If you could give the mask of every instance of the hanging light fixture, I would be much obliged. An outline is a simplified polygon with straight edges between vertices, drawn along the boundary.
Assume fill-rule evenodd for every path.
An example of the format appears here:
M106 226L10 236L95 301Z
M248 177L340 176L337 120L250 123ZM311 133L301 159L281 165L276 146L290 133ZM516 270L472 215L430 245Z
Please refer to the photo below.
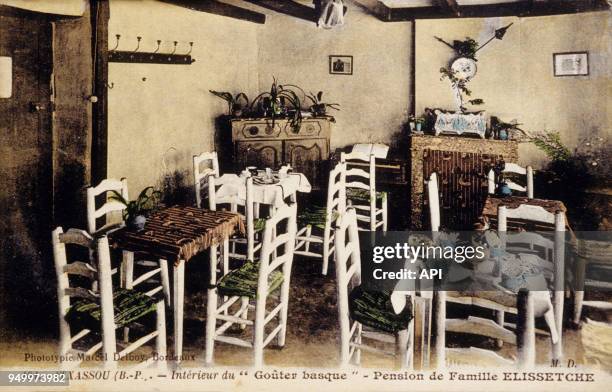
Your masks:
M0 56L0 98L10 98L12 94L12 57Z

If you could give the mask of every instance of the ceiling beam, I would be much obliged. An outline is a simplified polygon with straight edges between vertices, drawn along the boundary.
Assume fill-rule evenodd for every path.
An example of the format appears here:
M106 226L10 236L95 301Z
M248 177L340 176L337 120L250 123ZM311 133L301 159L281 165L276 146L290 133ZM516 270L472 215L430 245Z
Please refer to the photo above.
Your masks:
M458 8L460 12L459 17L490 17L513 16L525 17L553 15L609 10L610 6L606 0L551 0L547 2L536 2L532 0L526 0L520 2L474 5L465 5ZM378 18L387 22L409 21L417 19L437 19L457 17L453 14L440 12L440 7L414 7L392 8L387 6L379 0L373 10ZM450 7L446 0L440 0L438 4L447 3L446 7Z
M265 14L257 12L215 0L160 0L160 1L189 9L218 15L260 24L264 24L266 19Z
M277 1L279 0L243 0L245 1L270 10L287 15L311 22L316 22L318 19L318 15L315 8L289 0Z

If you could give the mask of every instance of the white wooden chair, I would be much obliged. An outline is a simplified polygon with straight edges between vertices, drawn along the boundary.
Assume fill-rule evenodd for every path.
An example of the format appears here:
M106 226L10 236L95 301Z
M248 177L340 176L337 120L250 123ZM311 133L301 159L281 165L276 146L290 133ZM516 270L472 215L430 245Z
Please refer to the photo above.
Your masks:
M253 179L249 177L244 179L246 188L246 199L241 200L236 195L220 197L217 194L217 186L223 185L223 176L219 179L213 177L209 177L208 182L209 187L208 191L209 209L213 211L224 208L230 211L243 214L246 231L246 237L236 237L230 239L230 251L229 256L234 259L255 261L258 252L261 248L261 242L259 235L263 228L264 220L259 218L259 213L260 203L255 202L253 196Z
M334 236L333 231L335 222L340 215L343 214L346 208L346 164L341 162L330 172L328 186L326 208L307 209L303 216L307 224L297 232L296 241L295 254L311 257L322 258L322 274L326 275L328 270L329 258L334 254ZM320 244L322 248L320 252L313 248L315 244ZM322 235L317 232L322 231Z
M574 284L575 292L573 321L576 325L580 324L583 306L585 306L607 311L612 310L612 302L599 300L584 300L585 289L589 287L602 290L608 290L612 287L612 283L601 276L595 276L599 274L590 274L587 277L587 270L590 265L608 276L612 268L612 244L606 241L596 240L578 239L574 250L575 268L575 280Z
M439 190L438 177L436 172L432 173L427 181L428 198L430 221L431 231L438 232L440 228L441 214L440 216L439 194Z
M526 176L526 185L523 186L509 179L505 179L504 181L512 191L525 192L528 198L534 198L533 170L531 166L523 167L520 166L515 163L505 163L502 172L505 173L511 173ZM495 173L493 169L491 169L488 174L488 194L494 194L496 190L496 186Z
M409 309L405 309L399 314L384 309L375 311L381 315L374 320L365 315L370 311L360 312L350 310L357 308L356 303L365 304L369 302L367 297L384 296L388 294L361 290L361 261L356 210L348 208L346 213L338 219L335 234L335 260L337 283L339 319L340 329L340 358L341 366L347 366L353 363L359 366L362 351L385 355L395 356L402 368L412 368L414 355L414 321L412 312L414 295L406 302L412 305ZM394 351L388 351L364 344L364 339L395 345ZM380 323L380 317L384 318L388 322ZM407 310L411 314L404 314Z
M120 180L112 179L106 179L100 182L97 186L87 188L87 207L88 229L89 233L93 236L98 236L102 234L107 234L124 226L123 218L120 213L127 209L125 205L115 200L107 200L106 195L110 192L114 191L119 193L125 200L129 200L127 181L126 177ZM154 276L159 274L161 285L155 285L153 289L155 293L163 290L166 302L169 306L172 302L170 300L170 292L169 273L167 260L163 259L156 261L143 260L141 259L134 261L134 252L123 251L123 258L121 266L121 277L122 287L131 289L144 282L150 281ZM138 277L134 279L134 265L146 268L147 271L142 274ZM96 198L105 197L104 202L101 206L97 207ZM105 225L98 226L98 219L104 219Z
M553 298L554 323L556 324L558 338L556 342L553 342L553 359L560 359L562 356L562 336L565 286L564 273L565 243L565 229L566 227L565 214L561 211L554 213L547 211L543 207L526 204L521 204L518 208L510 209L502 205L498 207L498 231L505 247L504 234L508 228L508 219L515 219L542 224L541 223L554 225L554 242L553 281L554 285ZM551 320L547 320L550 326L552 324Z
M208 186L207 181L209 176L213 175L216 179L220 176L217 152L204 152L193 157L193 165L194 187L197 207L202 209L203 205L202 190L207 190Z
M357 221L366 223L368 227L360 227L361 230L377 231L379 228L386 232L388 215L387 204L387 196L386 192L376 192L376 178L375 155L369 155L359 152L341 153L341 162L346 164L346 184L347 204L355 208L357 212Z
M216 341L254 349L254 366L263 366L263 350L275 337L278 346L283 347L285 342L291 270L297 225L296 220L297 205L294 203L277 209L272 217L267 220L264 229L261 256L258 262L248 262L239 268L228 273L216 282L216 271L211 271L211 287L208 291L207 306L205 363L209 365L213 362L214 345ZM234 324L253 327L252 341L250 341L226 334L227 330ZM249 308L255 308L255 319L250 320L245 316ZM265 326L277 319L277 325L266 335ZM268 300L274 300L275 304L272 310L266 311ZM242 299L237 310L230 308ZM219 296L227 298L218 303ZM221 325L217 328L217 321L222 321ZM276 291L281 291L277 296Z
M533 294L526 290L521 290L517 296L517 324L514 332L488 319L470 316L466 319L453 319L447 318L446 305L450 299L445 291L434 291L434 301L435 307L434 312L436 319L436 342L435 347L436 367L440 369L450 366L469 366L480 367L493 366L502 367L517 366L523 368L530 368L534 366L536 354L535 345L535 314ZM505 358L493 351L476 347L462 348L446 348L446 332L458 333L482 336L497 339L517 346L517 360ZM493 305L493 301L488 301Z
M166 332L165 307L163 299L158 301L136 290L113 289L109 250L107 236L102 236L94 239L84 230L69 229L65 234L60 226L52 232L52 241L57 281L60 338L59 351L60 358L77 358L77 353L84 353L87 358L102 350L105 368L117 368L115 357L123 358L151 340L155 339L155 353L161 358L156 363L158 370L165 373L166 369ZM119 351L117 347L116 329L140 322L149 314L156 313L156 328L151 332L147 332L141 337ZM68 255L67 246L85 249L95 254L97 263L93 265L87 262L75 261ZM98 280L99 292L71 285L71 281L75 281L74 275L89 281ZM74 348L75 344L85 337L99 335L102 339L84 351L80 351ZM75 360L61 362L62 368L76 367L81 363ZM152 356L147 360L136 366L143 368L155 363L156 357Z

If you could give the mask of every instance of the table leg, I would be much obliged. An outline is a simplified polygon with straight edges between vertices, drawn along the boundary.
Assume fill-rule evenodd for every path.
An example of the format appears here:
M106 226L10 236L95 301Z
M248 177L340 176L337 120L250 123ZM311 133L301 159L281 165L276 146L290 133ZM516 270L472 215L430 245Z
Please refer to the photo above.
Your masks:
M209 287L207 291L207 314L205 330L205 366L211 366L213 362L214 344L214 336L216 328L217 300L217 290L216 286L217 276L217 263L218 265L217 253L218 245L212 245L209 250L210 254L209 263L209 270L210 276L209 283ZM224 250L225 248L225 243L224 244Z
M121 287L129 290L133 289L134 262L134 252L124 250L122 253L122 263L120 267L120 273ZM129 328L124 326L123 333L124 334L123 339L124 343L129 343Z
M174 282L173 293L174 331L174 354L176 357L176 365L180 365L183 345L183 318L184 296L184 272L185 264L184 260L180 260L177 264L174 265L173 278Z

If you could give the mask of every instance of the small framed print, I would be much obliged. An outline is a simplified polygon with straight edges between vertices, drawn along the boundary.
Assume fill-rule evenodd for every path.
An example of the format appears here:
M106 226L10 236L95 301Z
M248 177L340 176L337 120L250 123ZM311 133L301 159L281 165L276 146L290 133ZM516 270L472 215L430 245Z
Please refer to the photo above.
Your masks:
M566 52L564 53L557 53L553 54L554 77L567 76L584 76L589 75L588 52Z
M353 56L343 55L329 55L329 74L346 75L353 75Z

